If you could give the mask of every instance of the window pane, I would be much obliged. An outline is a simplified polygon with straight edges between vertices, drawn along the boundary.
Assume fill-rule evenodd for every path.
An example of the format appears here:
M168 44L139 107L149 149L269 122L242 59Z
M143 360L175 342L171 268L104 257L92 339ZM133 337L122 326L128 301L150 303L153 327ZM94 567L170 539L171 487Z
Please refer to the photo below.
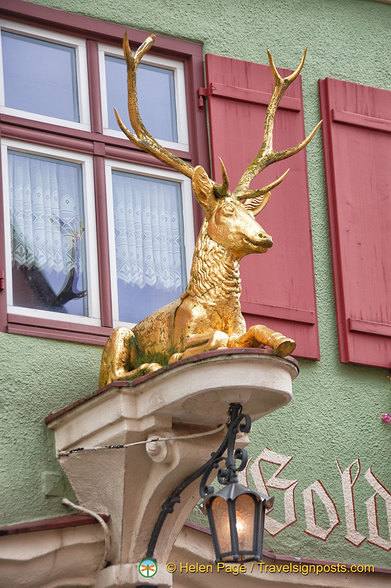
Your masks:
M26 36L3 31L2 36L3 65L5 96L5 105L12 108L57 118L80 122L79 109L77 94L76 57L74 48L51 42L41 40Z
M174 142L178 141L175 93L174 71L160 67L144 64L140 64L137 71L137 85L140 113L142 120L152 136L156 138ZM124 59L105 55L107 97L109 128L116 130L119 128L112 107L116 107L124 123L128 126L128 115L126 81L126 65Z
M84 316L88 316L87 292L86 253L84 233L85 222L84 214L81 164L67 162L48 157L44 157L8 150L12 258L13 272L13 305L17 306Z
M128 173L113 171L113 197L119 316L120 321L136 323L155 310L180 296L185 286L185 264L183 234L183 220L181 190L180 184L176 182Z

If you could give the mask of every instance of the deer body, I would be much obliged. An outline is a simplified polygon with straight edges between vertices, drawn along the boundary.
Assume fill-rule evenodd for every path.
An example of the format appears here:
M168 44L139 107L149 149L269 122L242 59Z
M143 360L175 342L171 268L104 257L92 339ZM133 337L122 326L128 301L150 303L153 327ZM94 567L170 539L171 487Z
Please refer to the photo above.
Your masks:
M208 212L195 245L190 281L184 294L177 300L163 307L144 319L133 328L121 327L115 330L106 345L102 360L100 388L115 379L133 378L161 367L160 361L167 363L211 349L242 346L242 337L246 335L246 327L240 305L241 284L238 261L245 255L252 252L264 253L272 244L272 240L257 222L253 212L247 210L243 204L231 197L222 200L215 197L213 186L202 167L196 167L193 178L193 188L197 198ZM273 343L277 353L283 349L289 353L296 347L294 341L263 326L258 326L257 345ZM250 332L249 343L253 342L251 334L255 332L254 326ZM150 360L158 357L159 362Z
M196 243L189 283L183 295L177 300L158 310L143 320L132 329L125 327L116 328L108 341L103 353L99 383L100 388L117 379L131 379L160 368L162 364L169 363L212 349L236 347L257 347L262 344L270 346L277 355L286 356L296 348L293 340L262 325L252 326L247 332L240 305L241 284L239 270L240 258L251 253L265 253L273 244L272 239L254 219L268 202L271 190L283 180L287 172L276 181L259 190L251 190L249 186L253 178L266 166L296 153L309 142L319 125L296 147L280 152L272 151L272 137L275 111L285 90L298 75L304 62L305 52L297 70L287 78L280 78L269 53L270 63L275 80L275 86L265 119L265 135L261 150L242 176L234 192L229 192L227 172L221 161L223 182L220 186L212 181L200 165L195 168L167 151L151 136L141 121L137 104L136 71L140 59L153 43L154 37L149 37L132 56L126 34L124 40L124 51L128 69L129 115L136 136L126 128L116 112L119 126L132 142L190 178L195 196L205 212L205 219Z
M211 239L207 233L207 223L204 222L196 244L189 284L183 295L177 300L159 310L139 323L133 330L139 349L143 354L150 350L163 353L169 348L173 353L190 355L190 349L198 353L204 339L206 344L215 332L221 333L220 339L242 334L246 331L245 323L241 312L239 298L241 291L238 260L233 257L231 252ZM156 334L156 319L160 325L159 342L154 341Z

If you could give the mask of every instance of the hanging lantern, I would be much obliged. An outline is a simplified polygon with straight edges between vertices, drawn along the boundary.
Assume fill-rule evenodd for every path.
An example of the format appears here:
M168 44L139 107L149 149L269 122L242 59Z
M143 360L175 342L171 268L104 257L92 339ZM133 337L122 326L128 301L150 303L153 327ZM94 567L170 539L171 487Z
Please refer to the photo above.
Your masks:
M233 562L262 561L262 552L265 516L265 510L272 507L274 501L274 497L264 496L236 482L227 484L222 490L206 497L203 503L203 512L207 513L216 556L216 562Z

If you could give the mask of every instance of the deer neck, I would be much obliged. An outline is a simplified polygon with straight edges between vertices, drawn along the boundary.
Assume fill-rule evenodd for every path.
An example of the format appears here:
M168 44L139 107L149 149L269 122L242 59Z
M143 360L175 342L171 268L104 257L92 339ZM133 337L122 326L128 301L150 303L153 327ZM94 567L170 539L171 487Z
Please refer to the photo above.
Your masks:
M186 291L187 294L199 298L208 303L214 304L218 301L225 300L229 300L231 304L239 301L241 290L241 283L239 269L239 262L230 251L210 238L207 232L207 221L205 219L196 243L192 264L190 281Z

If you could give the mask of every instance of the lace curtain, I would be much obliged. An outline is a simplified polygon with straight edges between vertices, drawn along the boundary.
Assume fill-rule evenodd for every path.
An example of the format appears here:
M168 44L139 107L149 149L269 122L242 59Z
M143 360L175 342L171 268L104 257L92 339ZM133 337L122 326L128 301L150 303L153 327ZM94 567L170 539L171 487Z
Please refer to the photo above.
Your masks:
M166 290L181 288L183 283L184 269L184 253L181 190L178 183L170 181L118 172L113 172L113 190L117 277L126 283L136 285L141 288L147 285Z
M73 247L75 237L80 237L84 226L83 206L81 195L81 165L9 151L9 183L13 260L16 265L30 269L34 266L41 270L54 270L59 273L67 273L75 264L75 254Z
M81 237L84 225L81 166L49 158L34 156L9 150L10 213L11 219L13 261L19 267L23 266L30 270L33 266L41 270L54 270L59 273L66 273L80 261L75 258L74 239ZM175 290L182 287L184 276L184 255L181 186L175 182L120 172L113 172L114 211L117 276L122 282L142 288L146 285L165 290Z

